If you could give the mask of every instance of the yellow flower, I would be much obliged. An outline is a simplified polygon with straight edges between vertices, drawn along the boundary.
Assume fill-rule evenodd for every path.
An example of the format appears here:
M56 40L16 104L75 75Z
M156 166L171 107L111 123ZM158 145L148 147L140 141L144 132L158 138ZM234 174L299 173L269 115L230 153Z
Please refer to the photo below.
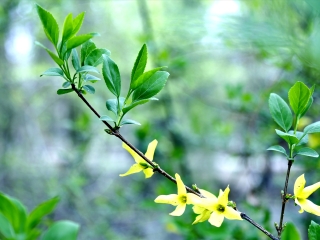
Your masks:
M130 168L126 173L118 175L122 177L125 176L142 171L144 172L145 176L145 178L149 178L154 174L153 170L150 165L135 152L127 145L124 142L122 145L124 149L125 149L131 154L134 159L136 163L130 167ZM145 155L148 159L152 161L153 160L154 152L158 142L156 141L158 140L154 140L150 143L149 143L147 151L145 154Z
M194 222L191 224L197 224L195 223L203 222L209 219L212 212L212 211L209 210L203 207L199 206L203 201L205 202L209 200L207 199L212 199L212 201L217 201L217 200L216 196L207 191L203 190L204 189L199 189L200 193L206 198L201 198L200 201L196 202L192 209L193 209L194 213L199 214L196 218Z
M303 213L304 211L320 216L320 207L309 200L307 198L320 187L320 182L318 182L310 186L306 187L305 188L306 181L304 177L304 174L303 174L297 178L295 182L294 187L295 203L301 207L299 213Z
M174 206L177 206L175 210L174 211L170 213L170 215L175 216L181 216L184 212L187 204L192 204L200 199L201 198L196 195L191 193L187 193L185 186L180 177L179 174L175 174L177 185L178 194L162 195L158 196L154 201L157 203L161 203L170 204Z
M220 190L218 198L214 196L214 195L210 193L210 196L206 198L201 199L201 202L196 204L197 205L211 212L210 216L208 219L207 216L208 212L203 211L202 213L202 217L196 218L195 223L203 221L205 221L207 218L210 223L211 224L217 227L220 227L224 219L224 217L231 220L242 220L242 219L239 212L235 210L231 207L227 206L228 202L228 195L230 191L229 185L225 190L225 191Z

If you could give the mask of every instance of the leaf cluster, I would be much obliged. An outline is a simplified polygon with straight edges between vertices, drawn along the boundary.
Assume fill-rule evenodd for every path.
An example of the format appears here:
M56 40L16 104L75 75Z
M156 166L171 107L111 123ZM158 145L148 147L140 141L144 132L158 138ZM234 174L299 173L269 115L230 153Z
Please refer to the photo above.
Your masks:
M284 154L289 160L293 160L296 155L302 155L312 157L318 157L319 155L316 151L310 148L306 147L298 147L308 143L308 134L320 132L320 121L313 123L309 125L304 128L303 132L297 131L299 120L304 116L311 106L313 102L313 94L315 86L309 88L303 83L298 81L291 87L288 93L288 96L290 107L288 105L280 96L274 93L271 93L269 99L269 107L271 115L275 122L280 126L283 131L276 129L276 134L286 141L288 143L289 153L280 145L276 145L269 148L266 150L271 150L279 152Z
M40 235L42 240L68 239L72 240L77 238L78 231L79 229L79 225L70 221L61 220L54 223L42 234L42 228L43 218L47 215L53 212L60 198L55 197L40 204L28 214L26 207L18 200L2 193L0 193L0 239L8 240L13 239L23 239L30 240L37 239Z

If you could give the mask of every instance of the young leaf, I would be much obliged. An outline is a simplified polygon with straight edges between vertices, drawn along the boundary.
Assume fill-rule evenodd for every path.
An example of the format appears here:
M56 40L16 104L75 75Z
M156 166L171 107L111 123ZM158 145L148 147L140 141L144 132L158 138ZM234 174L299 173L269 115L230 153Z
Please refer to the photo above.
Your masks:
M46 215L50 214L55 208L58 202L59 202L59 198L57 197L55 197L42 203L37 206L36 207L29 215L27 221L27 228L31 230L32 229L36 227L40 222L42 218Z
M71 84L71 83L67 81L63 83L62 86L64 88L68 88Z
M38 5L36 5L37 10L39 17L41 21L46 35L50 42L51 41L56 47L59 39L59 28L57 23L55 19L52 14Z
M73 19L73 30L71 36L73 36L77 34L77 33L80 29L82 25L84 19L85 13L86 12L83 12L81 13Z
M282 153L287 156L286 150L281 146L279 145L274 145L276 146L272 146L267 149L267 150L276 151Z
M90 72L99 73L98 69L92 66L84 65L86 66L83 66L77 70L77 73L84 72Z
M123 114L125 114L133 108L139 105L144 104L150 101L151 100L159 100L156 98L150 98L148 99L140 100L133 102L129 105L123 108L122 110Z
M0 212L0 236L4 236L6 240L7 239L15 239L15 233L13 228L9 220Z
M115 95L118 98L120 96L121 86L121 80L120 73L118 67L112 60L112 59L105 55L103 55L103 65L102 69L103 77L107 86L111 93Z
M287 132L291 128L293 119L291 111L289 107L285 101L279 96L277 94L271 93L269 99L269 107L271 115L277 124L283 129Z
M281 137L288 143L291 145L295 144L299 142L299 140L295 135L287 133L281 131L276 129L277 130L275 130L277 134Z
M135 90L132 97L133 101L134 102L139 100L148 99L152 97L161 91L165 84L169 76L169 73L164 71L159 71L154 74L142 84Z
M72 89L59 89L57 92L58 95L61 95L69 93L75 91Z
M143 44L142 48L141 48L135 61L134 66L132 70L131 77L131 84L143 73L146 66L147 60L147 55L148 53L146 44Z
M320 121L318 121L309 125L304 128L304 135L311 133L319 133L320 131Z
M49 229L45 232L41 240L54 240L61 239L76 240L77 238L78 233L79 229L79 225L76 223L69 221L58 221L51 225Z
M64 63L65 62L61 59L55 54L42 44L36 41L35 44L45 49L52 59L59 65L63 65Z
M308 87L303 83L299 81L294 84L294 86L289 90L289 94L288 94L290 105L292 109L297 116L302 114L301 113L303 112L307 105L311 95L311 93Z
M76 49L72 49L72 57L71 61L72 59L72 64L75 70L77 71L80 67L80 62L77 50Z
M108 110L112 112L117 116L118 114L117 115L118 107L118 103L117 99L108 99L106 102L106 106ZM121 97L119 99L119 105L120 103L119 109L122 109L124 102L125 98Z
M313 221L311 221L311 222L308 229L308 236L309 240L318 240L320 235L320 225L316 223Z
M64 21L63 28L62 38L62 42L64 42L68 40L71 36L73 31L73 18L72 13L69 13L66 17Z
M300 115L301 117L305 115L305 114L309 109L313 103L313 99L312 95L309 99L309 100L305 108L301 113Z
M87 74L86 74L84 78L85 81L89 81L94 82L101 80L101 79L93 75Z
M295 153L298 155L302 155L316 158L319 157L319 154L314 150L310 148L306 147L300 149Z
M96 45L91 41L93 40L89 40L83 44L81 48L81 65L85 65L84 64L85 59L89 53L95 49L96 49Z
M89 85L84 85L83 88L85 91L91 94L94 94L95 92L95 88Z
M295 224L289 223L287 223L285 228L284 231L281 236L281 240L301 240L300 234L299 233L297 229L294 225Z
M117 122L110 117L106 115L104 115L100 117L100 120L105 121L114 122L115 123Z
M124 125L129 124L142 125L138 122L130 119L124 119L120 122L120 126Z
M308 143L308 135L304 135L304 133L299 131L296 131L295 137L296 135L299 140L299 144L298 142L297 146ZM294 134L294 131L291 130L290 132L289 130L289 134Z
M45 76L60 76L64 77L63 71L59 68L50 68L48 69L40 75L40 77Z
M83 35L75 36L67 41L67 50L70 50L77 47L86 42L93 37L91 34L85 34Z
M145 82L150 78L157 72L161 70L166 67L159 67L154 69L153 69L146 72L141 75L136 79L131 81L130 88L130 89L134 90L135 89Z
M95 49L88 54L85 59L84 62L85 65L96 66L97 66L102 63L103 59L103 56L101 55L106 54L108 56L110 56L110 51L106 49L102 48L104 49L96 48L98 49Z

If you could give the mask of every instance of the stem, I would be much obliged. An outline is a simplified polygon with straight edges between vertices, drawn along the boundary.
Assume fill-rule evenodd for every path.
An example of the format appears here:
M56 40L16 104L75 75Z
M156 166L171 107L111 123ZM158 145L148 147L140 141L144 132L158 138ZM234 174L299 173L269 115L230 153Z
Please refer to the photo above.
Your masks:
M108 122L104 121L102 121L109 129L110 130L112 135L116 136L118 138L127 145L143 159L149 164L152 166L154 171L159 173L171 181L175 183L176 183L176 179L174 178L160 167L160 166L156 164L150 160L142 153L121 135L118 128L113 128ZM246 220L261 231L266 235L272 239L275 240L281 240L275 237L265 229L257 223L255 222L248 216L244 213L241 213L240 215L242 219ZM79 97L90 109L98 118L100 118L100 114L96 111L84 97L80 91L76 88L74 84L71 84L72 88L77 94ZM187 186L185 186L186 190L190 193L192 193L202 198L204 198L204 196L199 192Z
M239 214L241 215L242 219L246 220L247 221L257 228L270 238L270 239L275 240L280 240L280 238L275 237L261 226L255 222L248 216L244 213Z
M284 216L285 206L288 200L286 197L287 194L288 180L289 182L290 170L293 163L293 160L288 160L288 165L286 177L285 184L282 196L282 205L280 219L279 226L276 226L276 229L278 233L278 236L280 239L282 231L284 230L283 225L283 220Z

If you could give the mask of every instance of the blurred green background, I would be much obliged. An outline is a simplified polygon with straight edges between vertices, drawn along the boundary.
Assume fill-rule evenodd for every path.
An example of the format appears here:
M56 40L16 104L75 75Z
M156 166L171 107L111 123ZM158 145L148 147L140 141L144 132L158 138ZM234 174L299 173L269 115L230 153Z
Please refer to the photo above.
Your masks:
M171 74L163 92L157 96L160 101L140 106L131 113L130 117L142 123L142 126L125 126L120 132L144 153L150 140L158 139L155 161L171 174L179 173L187 186L195 183L200 187L216 194L230 183L231 193L229 199L236 201L239 210L246 213L259 223L275 234L273 222L279 221L281 205L280 192L284 184L287 162L281 155L265 151L270 145L280 144L285 145L275 134L276 125L271 118L268 108L268 96L273 91L286 100L289 88L299 79L310 87L315 83L314 104L302 124L319 120L320 26L320 4L315 0L267 0L236 1L232 0L103 0L80 1L40 0L36 2L51 12L61 26L66 15L71 11L74 16L86 10L85 20L81 33L98 32L102 35L94 38L96 46L110 49L112 58L119 66L124 86L128 86L132 67L137 54L143 43L147 43L149 50L149 62L147 68L165 65ZM146 181L142 173L122 178L118 175L125 172L133 163L131 156L122 148L119 140L104 133L104 126L74 94L58 96L56 91L64 81L54 77L39 77L41 73L55 65L45 51L34 44L36 40L49 46L37 15L33 0L0 0L0 36L1 48L0 77L0 191L22 200L30 210L42 201L57 195L61 198L53 219L68 219L81 224L79 239L112 239L116 240L129 239L228 239L268 239L246 222L225 220L221 228L216 228L206 222L191 226L195 216L189 208L182 217L172 217L168 215L175 207L167 205L155 204L153 200L159 195L174 193L177 186L157 174ZM320 160L298 157L293 167L288 189L291 194L295 178L305 172L308 185L319 181ZM319 218L306 213L300 215L292 200L286 207L285 221L296 223L302 239L306 239L307 229L311 219L319 223ZM102 115L107 113L104 100L112 97L105 86L104 81L94 84L97 91L95 95L87 95L87 99ZM316 148L320 146L319 136L313 134L310 138L310 145ZM316 192L310 199L319 204L320 194Z

